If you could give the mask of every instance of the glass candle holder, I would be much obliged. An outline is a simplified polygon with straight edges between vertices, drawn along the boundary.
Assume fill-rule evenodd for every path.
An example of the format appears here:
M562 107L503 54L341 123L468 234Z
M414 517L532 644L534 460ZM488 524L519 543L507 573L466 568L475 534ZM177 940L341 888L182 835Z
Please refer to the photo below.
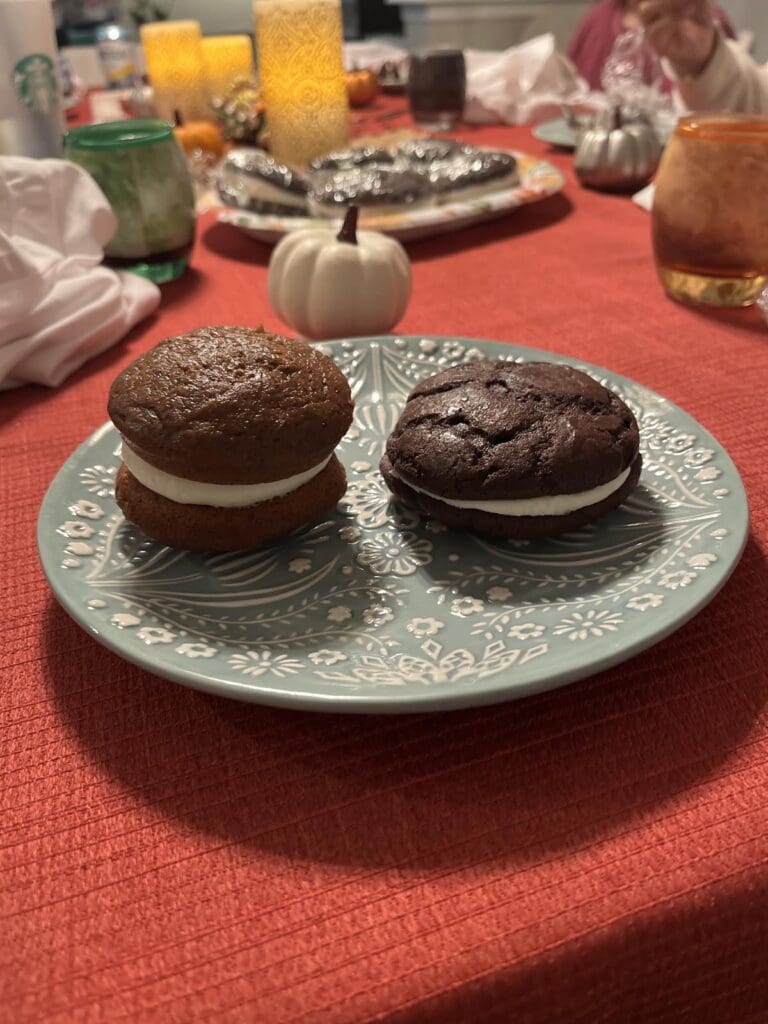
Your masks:
M252 79L254 75L253 46L247 35L223 35L203 38L202 45L205 62L205 74L208 92L211 97L221 97L227 92L236 78Z
M410 59L408 81L408 94L411 113L417 124L429 130L446 131L452 129L463 114L466 95L466 70L464 54L461 50L432 50L412 54Z
M662 158L657 176L652 217L653 243L659 277L666 291L678 300L722 306L751 306L768 282L768 195L762 185L768 174L768 119L751 115L690 115L680 120Z
M199 22L190 20L151 23L141 26L140 35L145 57L147 72L153 89L155 108L159 116L168 121L173 121L175 111L179 111L184 120L211 119L210 99L205 74L205 63Z
M304 165L317 156L345 145L348 137L348 111L342 49L343 33L340 0L254 0L259 75L268 117L271 153L277 160L292 165Z
M181 275L187 266L195 231L195 204L192 184L186 162L169 123L156 119L142 119L94 124L71 129L64 137L64 156L85 169L95 180L109 200L118 222L117 231L105 250L105 261L111 265L130 270L159 283L171 280Z

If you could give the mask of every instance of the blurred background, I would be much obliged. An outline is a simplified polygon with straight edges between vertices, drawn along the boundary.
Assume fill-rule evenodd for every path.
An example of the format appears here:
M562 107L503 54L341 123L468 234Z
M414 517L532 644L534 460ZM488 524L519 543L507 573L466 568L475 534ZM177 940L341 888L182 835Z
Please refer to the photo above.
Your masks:
M343 0L346 38L351 39L375 38L393 39L409 48L457 44L468 48L500 50L547 32L553 32L561 50L565 50L576 25L591 5L589 0L400 0ZM252 33L253 25L250 0L121 0L56 0L55 6L59 45L65 47L78 74L89 85L102 85L100 66L91 49L99 27L115 20L128 20L136 25L164 18L199 20L204 34L233 33ZM751 52L760 61L768 61L768 3L757 3L753 0L721 0L720 6L728 13L736 29L752 33Z

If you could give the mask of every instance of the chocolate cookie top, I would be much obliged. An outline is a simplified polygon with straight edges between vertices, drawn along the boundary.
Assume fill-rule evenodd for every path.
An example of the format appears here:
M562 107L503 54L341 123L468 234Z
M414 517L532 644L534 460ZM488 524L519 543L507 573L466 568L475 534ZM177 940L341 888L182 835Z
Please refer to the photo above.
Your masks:
M352 147L331 152L310 162L309 170L313 172L322 171L348 170L352 168L374 164L379 165L393 164L393 156L388 150L381 147L371 146L364 147Z
M260 180L293 193L297 196L304 196L309 188L307 179L297 170L275 160L263 151L256 148L245 147L231 150L223 162L220 175L221 181L235 189L239 178Z
M332 172L314 179L309 197L326 207L343 209L352 203L374 206L396 203L406 205L411 204L425 197L428 191L428 186L423 177L412 170L387 166L370 165Z
M330 359L309 345L258 330L240 327L207 327L163 341L122 371L111 386L108 413L131 448L144 460L166 472L189 479L220 483L256 483L289 477L313 467L330 454L351 423L353 405L347 380Z
M452 156L447 159L434 161L427 165L426 174L431 190L437 193L449 192L516 176L517 168L517 161L513 155L504 152L486 151L477 151L468 155L461 154Z
M453 140L427 137L408 140L400 144L397 149L398 155L410 162L419 163L427 163L437 160L443 160L459 154L468 154L478 150Z
M545 363L520 364L486 360L450 368L420 383L410 394L404 410L387 443L387 454L394 469L404 480L440 496L461 499L513 499L582 492L611 481L631 465L639 452L639 436L636 421L628 407L612 392L587 375L568 366Z

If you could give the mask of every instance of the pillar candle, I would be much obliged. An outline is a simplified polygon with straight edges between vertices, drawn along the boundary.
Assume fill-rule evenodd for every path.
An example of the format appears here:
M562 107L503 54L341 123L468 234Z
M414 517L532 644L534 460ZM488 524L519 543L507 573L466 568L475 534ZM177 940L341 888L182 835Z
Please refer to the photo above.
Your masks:
M144 24L139 31L145 55L147 71L154 94L154 100L158 115L167 120L172 120L177 109L185 120L211 117L200 26L197 21L169 21Z
M212 97L221 96L225 94L235 79L239 77L250 78L254 77L253 49L250 39L245 35L223 35L207 37L202 40L208 90Z

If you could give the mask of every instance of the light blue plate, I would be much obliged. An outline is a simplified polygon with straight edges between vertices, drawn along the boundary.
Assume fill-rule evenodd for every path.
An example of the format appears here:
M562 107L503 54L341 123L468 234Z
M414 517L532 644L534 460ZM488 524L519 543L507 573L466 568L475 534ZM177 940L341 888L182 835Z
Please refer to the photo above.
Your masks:
M564 118L556 118L533 126L532 133L535 138L551 146L567 149L575 149L577 142L577 132L567 122Z
M413 384L444 366L482 357L558 360L550 353L495 343L451 338L375 338L334 342L323 346L350 379L356 401L355 423L339 449L350 479L347 493L336 514L281 543L264 550L224 555L201 555L162 547L125 522L113 499L119 437L109 424L101 428L70 457L54 480L39 512L38 539L43 567L54 592L67 611L102 644L145 669L185 685L228 697L304 709L358 712L404 712L486 704L554 688L619 663L669 635L710 601L734 569L747 537L748 511L741 479L726 452L698 423L659 395L597 367L575 363L621 394L639 420L645 462L640 486L623 507L592 526L551 542L498 543L450 531L392 503L377 468L384 444Z
M532 134L536 139L554 147L571 150L576 148L578 140L578 132L562 117L540 123L532 128ZM653 118L653 125L661 145L665 146L677 123L678 115L669 111L659 110ZM585 127L589 125L588 117L585 121Z

